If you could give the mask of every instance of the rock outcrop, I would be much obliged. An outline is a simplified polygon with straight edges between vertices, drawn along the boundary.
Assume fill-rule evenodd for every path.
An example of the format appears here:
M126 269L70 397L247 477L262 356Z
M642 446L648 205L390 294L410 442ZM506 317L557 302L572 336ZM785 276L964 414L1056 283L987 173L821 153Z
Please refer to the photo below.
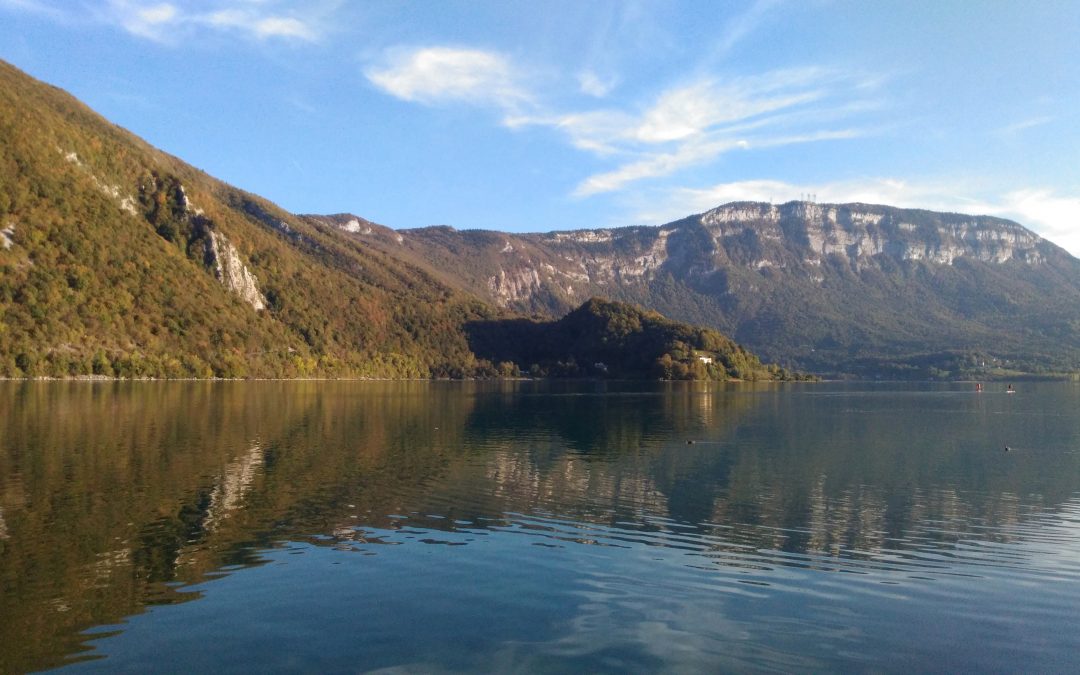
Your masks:
M259 290L256 277L249 269L232 243L222 234L209 230L208 258L212 259L216 276L227 289L238 296L256 310L262 310L266 308L265 298Z
M3 229L0 229L0 246L5 249L9 249L14 243L15 224L9 221Z

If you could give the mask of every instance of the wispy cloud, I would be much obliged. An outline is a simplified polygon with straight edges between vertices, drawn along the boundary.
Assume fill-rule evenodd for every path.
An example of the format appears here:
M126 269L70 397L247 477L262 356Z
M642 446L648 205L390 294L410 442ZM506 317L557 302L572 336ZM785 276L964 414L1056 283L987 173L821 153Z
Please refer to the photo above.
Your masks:
M510 122L548 125L568 135L574 146L601 154L626 156L630 159L614 169L589 176L579 183L573 194L580 197L621 190L637 181L669 175L687 167L708 163L734 150L751 150L818 141L848 139L869 133L868 129L851 125L851 118L875 106L853 76L817 68L801 68L727 80L706 79L664 91L648 106L639 112L605 111L583 114L577 113L548 118L540 117Z
M44 0L0 0L0 9L49 16L58 19L63 17L63 13L61 9Z
M765 201L777 203L802 198L812 193L818 202L831 203L858 202L1012 218L1080 257L1080 195L1063 195L1050 189L1036 187L1014 190L987 197L984 188L978 188L962 181L938 180L909 181L892 178L873 178L857 180L800 184L774 180L753 180L722 183L703 189L679 188L650 192L631 210L633 221L658 224L672 221L691 213L703 212L722 204L737 201Z
M179 10L173 5L165 3L150 6L132 5L128 3L113 2L112 8L116 19L123 28L134 35L155 40L161 39L163 30L176 21L179 15Z
M296 16L262 15L250 9L228 9L213 12L204 16L193 17L195 21L204 22L211 27L223 29L234 29L251 34L261 39L277 37L298 39L308 41L315 41L319 34L314 25Z
M371 84L400 99L428 105L452 103L492 107L503 113L502 123L510 128L547 127L564 136L572 146L602 158L615 158L618 166L583 178L572 192L576 198L619 191L639 181L665 176L695 165L709 163L725 153L828 140L850 139L871 132L853 123L853 118L874 108L881 81L831 69L812 67L782 69L744 77L704 77L666 89L643 104L587 110L553 111L548 103L528 89L528 74L501 53L469 48L430 46L387 52L381 63L369 66L364 72ZM611 86L586 71L577 78L580 89L594 96L605 96Z
M998 129L998 133L1005 136L1014 135L1031 128L1042 126L1055 120L1050 116L1037 116L1008 125Z
M386 56L383 63L366 69L365 74L369 81L386 92L400 99L430 105L449 102L488 105L509 111L529 102L532 97L521 83L521 75L504 56L496 52L474 49L435 46L406 50L394 50Z
M342 0L319 0L311 2L296 0L164 0L156 2L141 0L87 0L77 3L60 0L0 0L0 9L45 15L59 21L94 21L115 26L135 36L161 43L174 43L191 39L202 33L232 34L259 40L278 39L308 42L318 41L324 33L324 19Z
M716 126L742 121L766 113L788 108L820 98L824 93L812 86L817 75L812 71L787 72L726 83L707 80L667 91L659 99L644 115L634 134L637 140L648 143L657 143L680 140L701 134Z
M633 182L648 178L666 175L684 167L702 162L739 147L748 147L747 141L741 140L722 139L710 142L695 144L685 144L672 152L653 153L643 159L627 163L614 170L590 176L578 185L574 192L575 196L586 196L600 193L616 191Z
M695 143L683 143L674 152L651 153L644 159L625 164L612 171L593 175L581 182L575 190L574 195L581 197L602 193L618 191L635 181L669 175L681 169L711 161L723 154L737 150L752 150L823 141L852 139L867 134L865 129L851 128L847 129L824 130L792 135L762 136L718 135L711 140Z
M676 152L669 155L656 155L647 160L635 163L636 167L646 167L633 179L663 176L685 167L711 160L724 153L734 150L753 150L824 141L853 139L869 133L865 129L851 128L847 129L821 130L803 134L741 138L734 140L730 138L724 138L701 144L685 144ZM591 177L581 184L577 193L583 195L616 190L625 186L630 180L609 181L611 176L618 175L624 171L624 167L610 174L601 174ZM608 179L608 184L603 184L604 179Z
M580 91L585 94L597 98L604 98L613 90L616 85L616 81L614 77L604 78L600 77L597 73L591 70L587 70L578 74L578 82Z
M712 49L712 58L719 58L724 56L734 48L737 43L741 41L754 31L763 21L767 13L775 7L781 4L781 0L756 0L745 12L732 18L727 24Z
M109 0L95 12L102 20L119 26L131 34L158 42L169 43L189 38L201 32L228 33L258 40L279 39L308 42L318 41L322 33L320 18L323 10L319 4L266 0L212 0L208 2L197 2L190 0L150 3L133 0Z

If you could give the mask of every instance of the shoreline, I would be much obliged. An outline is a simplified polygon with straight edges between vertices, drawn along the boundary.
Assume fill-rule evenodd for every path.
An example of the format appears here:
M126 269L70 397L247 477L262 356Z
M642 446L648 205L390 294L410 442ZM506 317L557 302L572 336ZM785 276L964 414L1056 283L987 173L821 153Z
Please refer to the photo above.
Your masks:
M827 380L823 379L803 380L670 380L639 378L561 378L553 377L463 378L385 378L351 377L263 378L125 378L102 376L78 376L64 377L37 376L33 377L0 377L0 382L79 382L96 383L119 382L710 382L724 384L738 383L773 384L806 383L854 381L858 380Z

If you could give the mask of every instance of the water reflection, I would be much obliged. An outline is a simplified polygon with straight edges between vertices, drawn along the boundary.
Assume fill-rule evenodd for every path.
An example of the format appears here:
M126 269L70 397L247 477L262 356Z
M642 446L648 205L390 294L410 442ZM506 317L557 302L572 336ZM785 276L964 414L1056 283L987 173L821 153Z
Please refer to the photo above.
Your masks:
M796 643L735 649L738 639L772 627L772 634L826 640L787 607L739 621L739 603L794 594L881 594L880 586L906 579L978 578L985 568L1031 584L1052 574L1076 581L1076 567L1047 556L1047 550L1076 549L1074 528L1080 473L1076 388L1046 385L1027 396L975 395L956 389L898 391L872 387L553 383L266 383L0 383L0 672L60 666L88 650L85 628L114 624L151 606L198 600L210 587L189 585L278 559L275 550L287 544L386 556L386 544L468 548L484 536L562 552L545 575L576 571L572 618L539 650L502 646L504 663L541 668L578 653L577 667L655 669L672 663L665 631L678 630L687 666L706 666L723 643L728 665L788 669L812 666ZM606 572L634 560L668 586L669 595L650 595L647 613L638 582ZM834 572L852 572L875 581L876 587L845 582L839 591ZM506 568L524 565L517 543L509 543ZM584 550L595 550L605 565L589 570ZM623 636L607 650L599 633ZM627 619L636 612L666 620Z

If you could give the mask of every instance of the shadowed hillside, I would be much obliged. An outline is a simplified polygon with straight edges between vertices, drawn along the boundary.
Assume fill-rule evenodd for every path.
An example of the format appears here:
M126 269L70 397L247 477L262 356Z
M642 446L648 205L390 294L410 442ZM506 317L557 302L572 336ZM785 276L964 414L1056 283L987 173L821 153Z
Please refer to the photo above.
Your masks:
M476 354L498 364L503 373L509 375L524 372L535 375L578 376L696 380L787 380L801 377L775 365L763 365L758 358L718 332L668 320L656 312L644 311L630 305L593 298L559 320L547 322L522 319L475 321L466 325L470 345Z

